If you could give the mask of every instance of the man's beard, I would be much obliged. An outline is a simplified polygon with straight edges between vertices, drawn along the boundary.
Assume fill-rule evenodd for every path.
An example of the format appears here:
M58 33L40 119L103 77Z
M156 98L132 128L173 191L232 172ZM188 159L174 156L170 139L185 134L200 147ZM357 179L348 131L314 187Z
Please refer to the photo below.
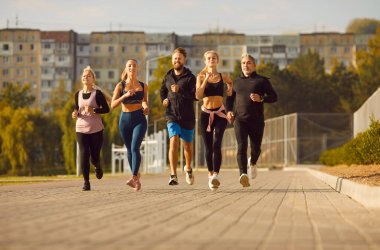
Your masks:
M183 69L184 65L182 64L174 64L173 67L175 70L180 71Z

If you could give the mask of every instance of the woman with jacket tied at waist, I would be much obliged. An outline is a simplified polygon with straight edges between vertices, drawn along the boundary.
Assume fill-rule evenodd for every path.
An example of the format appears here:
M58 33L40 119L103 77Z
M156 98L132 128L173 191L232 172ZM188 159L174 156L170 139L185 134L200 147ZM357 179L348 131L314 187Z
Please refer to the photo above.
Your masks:
M248 138L249 136L251 149L250 162L250 176L255 179L256 173L256 164L261 152L261 145L264 128L264 120L263 103L272 103L277 101L277 95L272 86L269 79L256 73L256 63L254 58L248 54L242 54L241 61L242 76L233 81L233 86L232 95L227 98L227 115L229 119L235 119L234 128L238 146L237 159L240 171L240 184L244 187L250 186L247 171L247 156Z
M88 191L91 189L89 180L90 164L90 159L95 167L95 171L97 179L101 179L104 174L100 165L100 153L103 141L103 132L104 126L102 122L100 114L104 114L109 112L109 107L103 94L100 90L96 89L94 85L96 80L95 75L90 66L87 66L83 71L82 77L83 89L79 91L75 94L75 109L72 113L72 118L76 119L76 139L79 146L80 158L80 163L84 179L83 191Z
M217 65L219 61L218 54L214 51L206 51L204 55L205 68L197 75L196 94L197 99L203 99L202 111L200 119L201 124L200 129L203 140L205 144L206 152L206 161L209 173L209 180L208 185L211 190L215 190L219 187L220 183L218 176L222 160L221 148L223 135L227 125L227 118L225 108L223 104L225 85L227 86L227 95L231 95L232 91L232 79L217 72Z

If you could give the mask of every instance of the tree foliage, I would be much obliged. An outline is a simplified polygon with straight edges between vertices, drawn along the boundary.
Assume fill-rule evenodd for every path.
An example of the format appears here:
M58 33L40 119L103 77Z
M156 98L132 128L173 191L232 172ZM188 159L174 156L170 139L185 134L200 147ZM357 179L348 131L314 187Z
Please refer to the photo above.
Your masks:
M150 109L149 122L150 125L154 125L154 121L160 121L158 124L158 130L164 129L166 123L164 122L165 110L164 106L162 105L162 101L160 95L160 90L162 83L162 81L167 72L172 68L171 60L170 56L158 59L157 69L153 72L154 80L149 82L149 105Z
M21 87L17 84L15 84L9 83L6 87L0 94L0 107L7 105L8 105L15 109L25 107L31 106L33 103L35 99L35 97L30 95L31 91L30 90L30 85L28 84L24 85Z
M378 27L379 29L380 25L380 20L368 18L358 18L352 20L347 27L346 30L347 33L364 34L375 34Z

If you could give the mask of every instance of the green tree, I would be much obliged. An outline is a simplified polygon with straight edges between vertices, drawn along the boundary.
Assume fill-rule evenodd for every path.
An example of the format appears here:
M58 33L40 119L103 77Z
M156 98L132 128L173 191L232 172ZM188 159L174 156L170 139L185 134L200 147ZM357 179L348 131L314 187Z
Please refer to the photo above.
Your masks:
M294 79L294 86L291 86L291 92L294 98L297 103L295 112L330 112L336 106L336 100L332 94L332 88L324 69L324 60L320 58L317 52L308 51L308 53L300 56L291 63L288 68L289 72L294 76L290 77Z
M359 83L359 78L355 70L351 67L347 67L342 63L338 64L336 60L329 76L332 88L332 93L338 102L338 104L333 111L338 112L346 112L351 113L355 111L359 108L355 101L354 89L356 88Z
M238 59L237 61L236 59L234 67L234 71L232 72L230 76L232 80L233 80L239 77L242 73L241 67L241 63Z
M379 29L380 25L380 20L373 19L367 18L358 18L352 20L347 27L346 30L347 33L364 34L375 34L378 27Z
M30 94L30 86L29 84L23 85L21 88L18 84L14 84L10 83L0 92L0 107L2 107L6 105L9 105L15 109L22 107L28 107L32 105L35 99L35 97L31 95Z
M158 59L157 69L153 72L154 80L149 82L149 105L150 109L149 122L150 125L154 125L154 121L159 121L157 130L165 129L165 123L163 119L165 116L165 109L162 103L160 95L160 90L162 83L162 81L168 70L172 68L171 60L170 56Z
M379 88L380 84L380 29L379 27L376 34L368 43L368 50L361 50L357 52L356 58L357 68L357 72L359 76L359 84L355 87L354 91L355 99L355 105L358 107L370 96Z

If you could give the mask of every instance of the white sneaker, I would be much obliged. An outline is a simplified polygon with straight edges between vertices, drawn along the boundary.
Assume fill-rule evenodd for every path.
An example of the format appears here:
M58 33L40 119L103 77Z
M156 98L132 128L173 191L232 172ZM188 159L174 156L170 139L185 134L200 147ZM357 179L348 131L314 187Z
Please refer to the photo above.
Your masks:
M255 165L251 165L251 164L249 165L248 174L251 179L255 179L257 176L257 166Z
M250 186L249 179L247 175L248 174L243 174L241 175L239 180L241 185L244 187L248 187Z
M218 188L220 186L220 182L218 176L218 174L214 173L212 177L211 178L211 182L214 187Z
M213 191L217 189L219 187L213 184L213 177L215 176L210 176L208 177L209 179L208 184L209 188Z
M184 171L186 174L186 181L189 185L193 185L194 181L194 176L192 172L192 168L189 170L188 171L185 165L184 167Z

